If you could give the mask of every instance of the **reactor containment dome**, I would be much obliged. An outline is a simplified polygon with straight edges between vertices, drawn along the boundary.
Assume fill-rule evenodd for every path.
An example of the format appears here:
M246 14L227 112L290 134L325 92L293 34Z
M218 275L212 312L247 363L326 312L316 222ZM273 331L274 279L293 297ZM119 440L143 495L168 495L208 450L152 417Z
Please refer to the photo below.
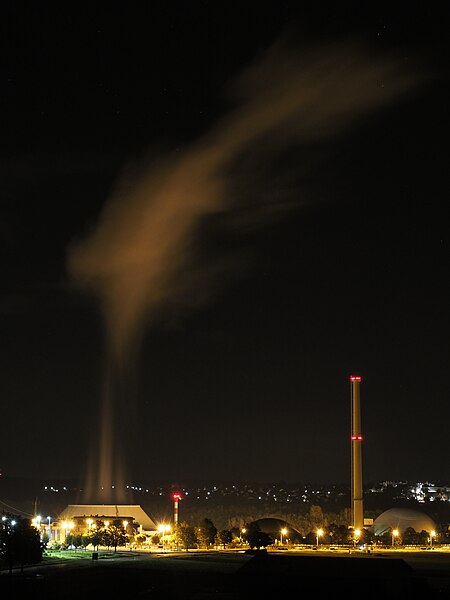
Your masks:
M426 514L418 510L405 508L392 508L387 510L377 517L374 522L372 527L375 535L379 536L391 530L396 529L403 534L408 527L414 529L418 534L422 531L430 532L436 529L436 525L432 519Z

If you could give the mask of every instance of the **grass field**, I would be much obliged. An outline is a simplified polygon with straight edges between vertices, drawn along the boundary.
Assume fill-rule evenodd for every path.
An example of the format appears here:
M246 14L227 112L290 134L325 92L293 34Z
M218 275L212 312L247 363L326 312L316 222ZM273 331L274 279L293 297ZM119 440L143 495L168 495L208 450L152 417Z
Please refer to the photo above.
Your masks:
M113 598L179 600L203 600L207 598L241 600L259 596L277 598L311 597L317 600L352 591L365 598L407 600L417 597L432 599L450 599L450 552L388 552L376 554L350 553L338 553L334 551L271 552L252 555L241 552L202 551L156 553L99 550L98 560L93 560L91 550L49 552L41 564L14 571L11 576L4 570L0 576L0 597L6 599L27 598L52 600L61 599L73 600L88 596L100 600Z

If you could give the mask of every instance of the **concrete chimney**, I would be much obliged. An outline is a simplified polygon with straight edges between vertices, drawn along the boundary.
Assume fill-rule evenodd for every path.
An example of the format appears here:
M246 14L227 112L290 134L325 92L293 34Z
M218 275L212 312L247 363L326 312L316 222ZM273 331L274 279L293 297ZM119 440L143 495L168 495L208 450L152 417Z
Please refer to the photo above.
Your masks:
M361 431L360 389L361 377L352 375L350 378L351 386L351 498L352 526L354 530L362 530L364 525L363 506L362 456L362 445L363 437Z

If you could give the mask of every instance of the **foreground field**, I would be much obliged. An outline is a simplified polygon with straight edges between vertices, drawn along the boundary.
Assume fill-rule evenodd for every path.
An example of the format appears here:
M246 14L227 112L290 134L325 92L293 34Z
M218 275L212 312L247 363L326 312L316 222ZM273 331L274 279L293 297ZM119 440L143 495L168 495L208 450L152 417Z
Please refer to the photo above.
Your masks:
M302 597L327 598L342 592L355 594L367 598L450 598L450 554L445 552L392 552L368 554L356 553L349 554L323 551L318 552L308 551L247 554L242 552L190 552L150 554L125 551L116 553L99 553L98 560L92 560L92 553L86 552L81 556L49 557L43 564L10 574L3 572L0 576L0 598L28 597L35 599L78 599L83 597L136 599L159 598L166 600L200 600L208 598L220 598L238 600L259 596L278 598L285 595L290 598Z

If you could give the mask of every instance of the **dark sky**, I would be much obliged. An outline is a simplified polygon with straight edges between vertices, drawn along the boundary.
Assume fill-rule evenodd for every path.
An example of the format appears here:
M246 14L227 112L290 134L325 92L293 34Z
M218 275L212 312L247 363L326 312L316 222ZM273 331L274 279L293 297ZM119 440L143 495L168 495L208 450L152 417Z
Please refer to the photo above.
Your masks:
M1 406L0 467L3 474L82 478L93 438L99 437L99 407L107 371L122 389L113 402L120 427L128 428L126 481L189 480L347 482L350 476L350 374L361 374L364 479L448 480L449 366L449 228L447 214L449 175L448 19L434 3L336 3L326 8L299 2L228 2L3 2L1 8L1 63L0 210L1 286L0 309Z

